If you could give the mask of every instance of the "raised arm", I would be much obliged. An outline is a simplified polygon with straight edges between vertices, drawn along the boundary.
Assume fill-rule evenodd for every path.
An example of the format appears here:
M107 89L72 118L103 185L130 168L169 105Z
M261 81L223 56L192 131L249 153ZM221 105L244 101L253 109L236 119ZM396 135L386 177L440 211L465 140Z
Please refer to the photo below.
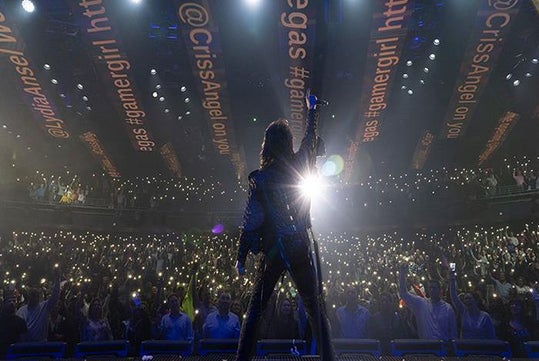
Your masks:
M462 315L465 310L465 306L459 298L457 294L456 283L456 276L454 272L450 272L450 288L449 286L451 300L456 310L459 315Z
M323 144L317 133L318 129L318 113L317 108L318 100L316 96L311 94L308 92L306 97L307 111L308 112L306 129L298 153L299 156L306 160L309 170L314 169L316 158L318 147Z

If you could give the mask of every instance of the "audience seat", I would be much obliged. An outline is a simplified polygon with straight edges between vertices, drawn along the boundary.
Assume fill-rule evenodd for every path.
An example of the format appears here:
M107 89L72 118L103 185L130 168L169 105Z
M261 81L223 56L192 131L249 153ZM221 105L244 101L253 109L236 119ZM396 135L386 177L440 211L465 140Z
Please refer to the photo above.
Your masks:
M75 358L85 358L95 356L125 357L127 357L128 353L129 346L129 342L124 340L117 340L113 341L96 341L82 342L77 344L75 350Z
M175 355L188 356L192 355L193 346L192 342L186 341L153 340L149 340L141 342L140 349L140 356L153 355L166 355L164 354Z
M505 341L497 340L473 339L458 339L452 341L453 350L456 357L463 357L475 355L490 356L511 357L511 349L509 343Z
M257 342L256 354L257 356L278 355L293 355L293 351L300 355L305 355L307 351L306 341L299 339L265 339Z
M381 351L381 345L379 340L371 339L355 339L341 338L337 338L332 340L335 352L337 356L345 354L366 354L371 355L375 357L380 357L382 352Z
M529 341L524 343L525 347L526 354L528 358L539 358L539 341Z
M239 339L201 339L199 342L198 352L200 356L203 356L211 354L235 354L237 350L238 344Z
M39 357L46 358L52 358L59 359L64 357L66 347L66 343L62 342L22 342L20 343L11 344L8 349L6 357L8 360Z
M396 339L391 341L391 352L392 356L417 355L433 355L441 357L447 355L444 342L441 340L413 339Z

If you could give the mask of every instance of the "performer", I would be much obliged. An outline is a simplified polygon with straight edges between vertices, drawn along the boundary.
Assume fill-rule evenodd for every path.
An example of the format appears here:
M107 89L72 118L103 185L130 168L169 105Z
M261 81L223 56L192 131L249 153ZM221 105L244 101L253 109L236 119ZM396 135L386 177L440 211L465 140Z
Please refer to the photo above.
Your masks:
M317 106L321 102L313 95L307 94L308 120L306 131L298 152L293 152L293 137L287 121L283 118L272 122L266 130L260 155L261 161L260 168L249 175L249 195L240 236L236 267L238 274L245 274L244 266L247 255L250 250L255 254L262 250L263 256L259 265L247 313L247 317L242 327L236 361L246 361L253 354L257 338L257 325L278 280L285 271L289 272L302 299L315 335L318 351L324 361L334 361L334 356L322 291L317 243L312 236L310 216L310 200L303 195L299 186L303 178L314 172L317 152L322 142L317 135Z

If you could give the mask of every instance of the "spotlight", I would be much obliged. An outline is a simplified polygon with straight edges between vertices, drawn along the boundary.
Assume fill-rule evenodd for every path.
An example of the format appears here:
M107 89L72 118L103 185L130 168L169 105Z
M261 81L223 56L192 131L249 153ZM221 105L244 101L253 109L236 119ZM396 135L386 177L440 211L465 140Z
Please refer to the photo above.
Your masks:
M413 91L414 90L410 89L407 91L409 95L413 95Z
M165 99L162 95L159 99L160 102L163 102Z
M429 68L427 67L426 67L422 70L426 73L430 72L429 71Z
M180 89L181 92L186 92L187 90L188 89L184 86L183 85Z
M420 84L423 85L425 84L425 81L422 79L420 79Z
M79 90L83 90L83 88L84 88L82 84L78 83L77 86L77 87Z
M82 97L83 101L87 102L89 100L87 96L83 95L85 96Z
M519 85L520 84L520 80L516 79L513 83L513 87L514 85L515 87Z
M186 103L189 103L190 101L190 97L189 99L188 97L184 99L185 104Z
M528 72L525 74L525 77L529 78L532 77L532 74Z
M411 60L408 60L406 63L407 66L412 66L412 64L413 64Z
M190 111L186 111L185 115L187 115L187 116L191 114L191 112Z
M137 4L141 3L142 0L131 0L132 3Z
M512 73L508 73L505 78L507 79L505 80L508 80L512 78Z
M52 67L48 64L44 64L43 67L45 70L50 70L51 68Z
M405 79L409 78L408 77L408 74L406 73L405 73L401 76Z
M164 111L164 113L168 113L167 114L171 111L167 108L165 108Z
M246 0L246 2L248 6L253 8L258 6L260 2L260 0Z
M401 88L403 90L405 90L407 87L404 85L402 85Z
M156 75L157 73L156 69L151 69L150 72L151 75Z
M322 186L320 180L317 176L310 175L310 176L303 178L299 186L304 197L312 198L311 199L320 194Z
M23 0L21 3L22 7L26 12L31 13L35 11L35 7L34 3L30 0Z
M177 119L180 120L184 119L183 118L182 114L181 116L180 114Z
M433 44L437 46L438 45L440 44L440 40L438 39L434 39L433 42Z
M157 98L158 97L158 93L157 92L153 92L152 94L153 98Z
M432 53L429 55L429 59L431 60L435 60L436 56L434 53Z
M539 60L536 58L534 58L530 61L534 64L538 64L539 62Z
M51 78L51 83L56 85L57 83L58 85L58 80L53 78L52 80Z
M155 89L160 90L161 89L161 85L160 84L156 84Z

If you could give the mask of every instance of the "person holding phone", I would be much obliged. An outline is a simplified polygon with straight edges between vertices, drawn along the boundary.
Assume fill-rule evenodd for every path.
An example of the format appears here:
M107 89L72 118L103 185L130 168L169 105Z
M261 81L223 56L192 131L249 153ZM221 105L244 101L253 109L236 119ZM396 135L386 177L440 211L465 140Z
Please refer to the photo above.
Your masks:
M470 292L464 294L461 300L458 296L457 292L455 268L455 264L451 262L450 283L450 295L452 303L460 317L460 338L465 339L495 339L496 337L494 326L489 314L479 309L482 302L478 294Z

